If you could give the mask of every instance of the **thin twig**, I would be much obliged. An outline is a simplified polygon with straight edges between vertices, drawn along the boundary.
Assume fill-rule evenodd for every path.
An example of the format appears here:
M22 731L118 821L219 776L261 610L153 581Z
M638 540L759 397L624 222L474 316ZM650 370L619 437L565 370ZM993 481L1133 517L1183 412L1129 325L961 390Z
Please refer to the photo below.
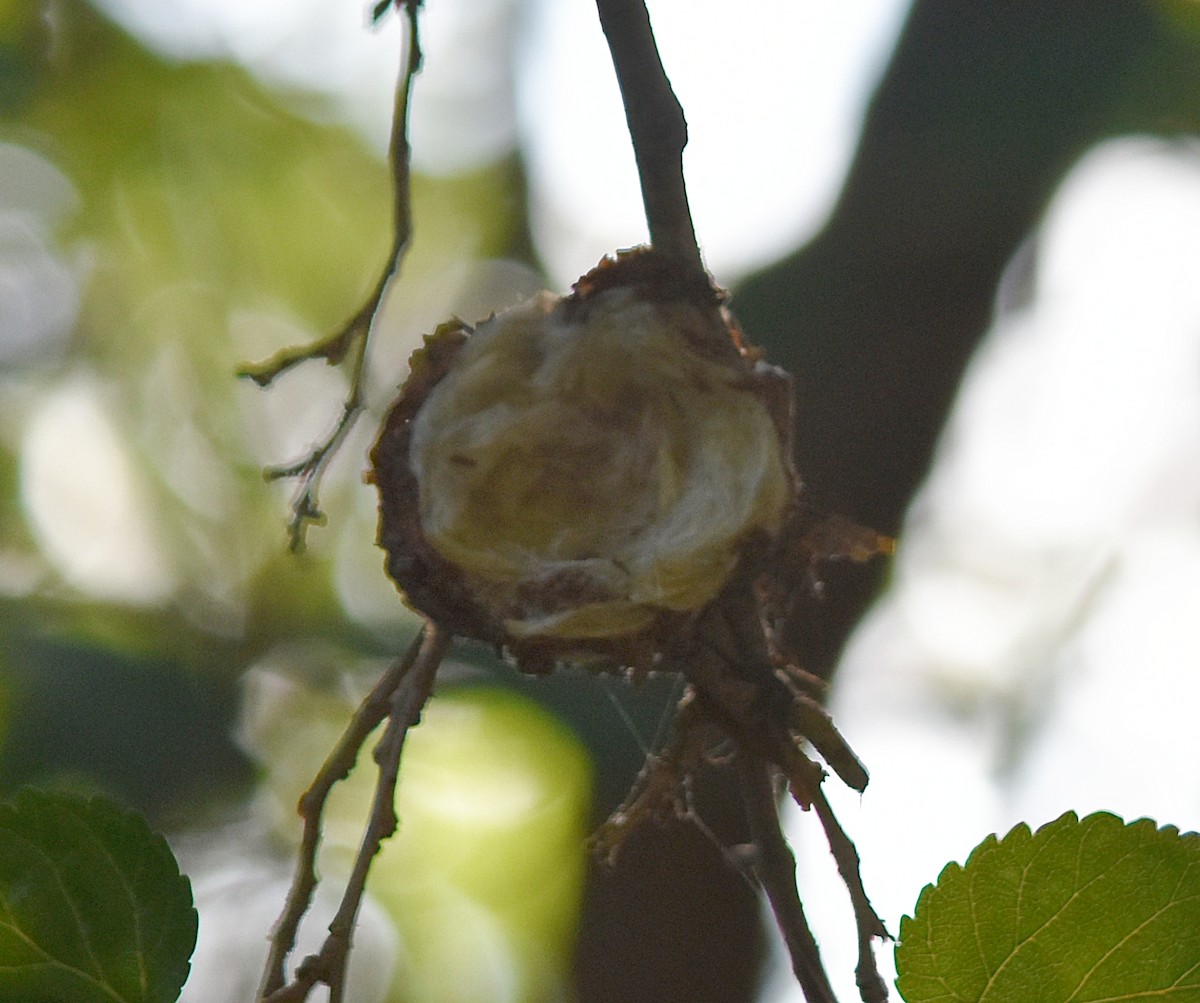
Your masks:
M733 581L694 627L688 643L671 654L668 665L677 667L694 687L697 700L740 750L776 764L802 800L818 788L825 774L818 764L806 756L791 729L792 699L790 690L777 678L768 658L751 595Z
M374 753L379 773L371 815L340 906L329 926L330 941L337 948L333 968L329 973L330 1003L343 1003L346 971L352 934L363 896L370 867L384 840L395 833L398 822L394 805L402 752L409 730L418 724L424 707L430 695L436 674L450 640L450 634L431 623L425 633L421 650L412 669L392 695L388 724Z
M646 217L652 246L706 279L706 274L698 248L683 176L682 153L688 139L685 116L663 67L643 0L597 0L598 12L619 83L636 160Z
M791 719L794 730L808 740L811 744L845 784L860 793L865 790L869 778L866 769L837 729L828 713L821 704L809 696L788 686L792 696ZM787 678L777 674L777 678Z
M791 958L792 968L808 1003L838 1003L821 961L818 948L804 913L795 880L795 859L780 827L776 794L773 781L776 774L773 766L762 759L744 751L737 757L741 786L752 841L757 850L754 860L756 876L767 897Z
M295 874L284 909L271 934L269 953L260 990L260 997L269 998L286 984L286 960L293 948L300 923L309 906L317 883L316 860L319 848L324 807L333 786L348 776L356 764L359 751L370 734L389 714L393 695L418 658L426 635L424 631L412 643L404 655L390 666L360 705L338 742L325 761L312 784L299 800L298 811L303 821L302 835Z
M389 722L374 754L380 771L370 819L338 910L329 926L329 932L319 952L303 959L292 981L260 995L260 1003L301 1003L319 982L330 988L330 1003L344 1003L347 970L354 926L364 893L369 868L383 841L395 831L397 824L394 803L400 756L409 729L417 724L451 636L436 625L428 623L420 639L418 651L403 673L392 675L395 685L384 701L387 710L376 718L376 724L386 715ZM373 699L370 717L378 714L378 701ZM307 871L311 869L312 861L306 856L302 864ZM371 695L376 696L382 689L382 682Z
M398 272L412 240L413 229L411 199L411 152L407 134L413 80L423 62L419 34L418 12L423 0L393 0L398 10L402 6L407 16L407 40L405 64L396 87L389 153L393 187L393 242L384 267L370 295L354 315L336 333L308 345L285 348L263 362L243 365L237 373L265 388L286 371L303 362L319 358L334 366L351 359L350 387L341 415L330 434L306 456L295 462L269 468L263 473L268 480L297 478L300 483L292 505L292 518L289 524L289 546L294 552L303 548L307 526L325 521L318 499L319 483L327 466L353 426L365 405L365 370L368 340L387 288ZM380 2L373 12L377 21L393 2Z
M628 795L589 839L589 848L603 863L614 865L620 849L626 838L643 823L651 819L688 817L684 782L701 758L707 739L707 720L700 714L690 688L680 700L675 721L666 744L658 754L647 754L645 762Z
M823 793L818 789L812 803L825 831L836 865L850 896L858 933L858 962L856 968L856 981L861 999L866 1003L886 1003L888 996L886 985L877 968L873 943L875 939L887 940L890 936L868 899L861 877L860 860L854 844L842 828Z

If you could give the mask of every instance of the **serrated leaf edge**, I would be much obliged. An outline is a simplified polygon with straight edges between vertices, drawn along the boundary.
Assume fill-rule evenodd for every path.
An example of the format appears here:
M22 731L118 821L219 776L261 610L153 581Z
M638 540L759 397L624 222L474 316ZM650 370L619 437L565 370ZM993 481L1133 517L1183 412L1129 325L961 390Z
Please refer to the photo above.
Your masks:
M23 810L43 810L47 807L68 814L86 830L88 840L99 849L110 865L131 906L134 923L139 988L142 1000L149 998L150 978L146 965L146 939L139 904L134 890L109 848L98 838L86 814L95 813L104 821L139 825L156 845L156 850L169 856L175 867L177 880L190 885L187 878L181 873L168 844L161 834L150 828L138 813L104 797L86 797L60 792L48 792L33 788L24 788L8 801L0 802L0 827L4 826L4 814L18 818ZM2 923L45 959L45 965L68 973L83 980L117 1003L132 1003L112 986L95 975L53 957L17 927L9 923ZM16 831L16 835L44 859L70 908L82 941L97 972L106 975L88 939L83 921L54 861L41 847ZM183 964L190 971L190 956ZM7 966L9 970L33 966ZM194 901L190 912L196 917Z
M934 882L924 885L910 914L903 915L900 921L895 947L897 953L903 945L905 928L911 923L935 890L960 880L972 866L985 856L995 851L1011 839L1025 837L1031 842L1046 836L1059 827L1094 825L1102 821L1114 823L1121 828L1130 829L1152 827L1156 836L1187 841L1200 840L1200 833L1192 830L1181 832L1177 826L1170 824L1159 825L1155 820L1143 816L1127 822L1115 813L1104 811L1093 812L1080 819L1075 811L1070 810L1032 831L1026 822L1017 823L1002 836L995 833L989 834L970 852L964 863L952 861L945 865ZM926 1003L934 1003L942 997L929 998ZM959 998L947 996L947 1000Z

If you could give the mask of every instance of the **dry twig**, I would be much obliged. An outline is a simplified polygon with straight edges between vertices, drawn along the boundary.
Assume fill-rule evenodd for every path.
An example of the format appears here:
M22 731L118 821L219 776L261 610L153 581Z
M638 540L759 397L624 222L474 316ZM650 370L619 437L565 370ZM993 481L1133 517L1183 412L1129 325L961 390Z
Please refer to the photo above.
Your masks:
M809 1003L837 1003L823 966L817 945L807 921L796 885L794 857L780 826L775 778L778 774L772 764L744 752L737 758L742 794L755 852L752 858L754 874L768 899L789 953L793 971Z
M861 999L866 1003L886 1003L888 996L887 988L877 968L873 948L873 939L887 940L889 936L882 922L872 907L862 883L858 853L853 843L842 828L823 793L818 790L812 804L826 834L836 865L850 896L858 933L858 962L856 968L856 980Z
M673 728L666 744L659 753L648 755L632 789L620 805L591 837L589 847L600 860L610 865L615 863L618 852L626 837L645 822L681 817L687 814L685 780L694 772L702 757L708 736L708 723L694 701L694 694L689 689L679 701Z
M836 820L821 789L824 771L801 750L806 737L844 782L861 791L868 775L821 706L784 671L778 671L768 642L771 634L750 581L733 581L694 626L691 641L670 654L667 661L686 676L697 700L680 720L666 755L650 762L639 781L640 788L602 831L597 844L610 855L635 822L657 812L673 797L690 762L683 752L696 747L692 733L717 724L736 745L743 796L755 846L756 871L793 960L793 968L809 1003L836 1003L796 890L794 859L780 827L774 780L781 773L801 807L815 807L853 904L859 936L858 986L865 1003L883 1003L888 994L876 968L871 941L888 936L863 891L856 849ZM618 79L635 154L652 247L671 256L678 267L708 285L689 210L682 165L688 126L662 65L643 0L596 0ZM864 557L881 551L877 536L873 541Z
M442 629L429 622L404 656L392 665L360 705L345 732L297 807L303 821L303 835L293 882L285 908L272 933L271 946L259 994L260 1003L300 1003L319 982L330 987L330 1003L342 1003L353 927L361 904L369 867L383 840L396 830L394 799L402 749L408 730L417 724L450 639ZM310 904L317 883L316 866L325 803L333 786L349 775L368 736L386 717L388 724L374 753L379 775L372 812L341 903L320 952L303 960L293 980L287 979L286 960L293 949L299 925Z
M336 333L308 345L285 348L263 362L243 365L237 373L265 388L286 371L308 360L323 359L332 366L351 359L350 387L341 414L330 434L305 457L291 463L268 468L263 474L269 480L297 478L299 483L289 524L289 543L291 551L303 550L307 526L325 522L319 503L318 494L321 477L365 406L365 369L370 333L387 288L398 272L411 242L413 231L411 200L411 152L407 134L413 80L421 65L418 12L423 0L383 0L373 9L376 22L393 6L404 11L407 19L407 40L404 66L396 87L389 153L393 185L393 244L374 289L353 316Z
M686 119L663 67L643 0L597 0L598 11L619 83L635 156L652 247L673 257L677 263L708 281L696 240L684 181L682 153L687 141Z

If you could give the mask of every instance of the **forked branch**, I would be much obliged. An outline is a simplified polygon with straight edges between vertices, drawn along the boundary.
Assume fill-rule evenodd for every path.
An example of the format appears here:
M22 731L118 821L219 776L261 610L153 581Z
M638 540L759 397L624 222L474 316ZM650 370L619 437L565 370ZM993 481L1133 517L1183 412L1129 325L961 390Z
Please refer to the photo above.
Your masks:
M871 905L862 882L859 857L856 848L839 823L822 791L818 790L812 805L823 827L839 873L849 893L858 933L858 962L856 968L856 981L861 999L867 1003L886 1003L888 996L887 988L877 968L873 947L874 939L887 940L889 936L882 922Z
M407 134L413 81L422 63L418 13L423 0L382 0L373 10L377 22L392 5L405 12L407 28L406 55L396 88L389 153L393 192L393 242L381 274L365 302L336 333L308 345L284 348L263 362L243 365L237 373L264 388L285 372L305 361L323 359L332 366L350 360L350 385L342 413L330 433L305 456L294 462L268 468L264 473L267 480L297 479L300 483L292 504L292 515L289 525L289 546L294 552L303 549L307 526L325 522L317 494L324 471L363 410L367 345L387 287L398 273L411 242L413 230L411 198L411 152Z
M408 730L417 724L450 639L448 633L429 622L407 652L388 669L363 702L297 808L303 820L303 833L293 882L282 914L271 935L269 953L259 994L260 1003L301 1003L318 983L330 988L330 1003L342 1003L353 928L361 905L370 864L384 840L396 831L394 800L401 756ZM386 719L388 723L374 753L379 772L372 812L339 908L329 927L329 934L319 952L302 960L293 979L289 980L285 964L294 946L301 920L309 908L317 884L316 865L325 804L334 785L352 772L366 738Z

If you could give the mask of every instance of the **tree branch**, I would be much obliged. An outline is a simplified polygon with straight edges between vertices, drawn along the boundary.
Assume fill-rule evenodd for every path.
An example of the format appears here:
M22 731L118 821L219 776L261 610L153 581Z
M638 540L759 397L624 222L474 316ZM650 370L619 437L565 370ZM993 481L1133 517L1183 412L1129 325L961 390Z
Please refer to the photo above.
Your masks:
M636 160L645 212L653 248L670 256L687 269L708 278L698 248L683 176L682 154L688 138L686 120L663 67L643 0L597 0L598 12L616 72Z
M301 363L320 358L334 366L351 359L350 387L341 415L330 434L306 456L296 462L268 468L263 474L269 480L296 478L301 482L292 504L292 518L289 524L289 544L292 551L302 550L307 526L325 521L318 500L319 483L326 467L355 423L364 406L366 352L371 330L388 286L399 271L410 244L413 231L411 200L411 151L407 136L413 79L421 67L422 57L419 34L418 12L423 0L384 0L373 9L376 21L392 6L403 8L407 17L407 43L405 63L396 87L389 154L393 186L393 243L383 269L370 295L352 317L335 333L312 344L282 349L264 362L243 365L237 373L266 389L280 375Z
M394 800L400 757L408 729L417 723L450 639L436 624L429 623L403 656L391 665L359 707L343 735L299 803L298 810L303 819L303 831L295 875L284 910L270 937L270 949L259 994L261 1003L299 1003L319 981L331 986L330 1003L342 1000L353 924L360 906L369 867L383 840L395 831ZM320 952L303 960L293 981L287 981L286 961L293 948L300 923L307 911L317 884L316 865L324 807L333 785L347 777L356 764L359 751L369 735L386 717L389 723L374 753L380 772L371 816L342 900Z
M660 752L648 756L628 795L589 839L589 848L595 856L608 865L615 864L619 850L627 837L646 821L686 816L686 779L695 769L703 754L704 746L709 735L708 722L694 701L694 694L689 687L677 705L676 716L668 741Z
M328 983L331 989L330 1003L343 1003L345 979L352 933L365 889L369 869L383 842L395 833L398 822L395 810L395 797L403 748L409 730L418 724L424 707L430 696L435 677L450 640L448 633L431 622L426 629L421 650L410 674L392 694L388 724L374 753L379 773L370 819L340 906L329 928L331 941L338 951Z
M811 803L824 828L835 863L850 896L858 933L858 962L856 968L856 981L861 999L867 1003L887 1003L888 991L877 967L872 943L875 938L886 940L890 936L868 899L861 878L859 857L855 846L838 821L822 791L818 790Z
M742 791L752 842L757 851L754 861L755 874L769 902L790 956L793 970L808 1003L838 1003L823 966L817 945L806 919L795 881L795 859L781 830L774 782L775 771L771 764L742 750L737 757Z

